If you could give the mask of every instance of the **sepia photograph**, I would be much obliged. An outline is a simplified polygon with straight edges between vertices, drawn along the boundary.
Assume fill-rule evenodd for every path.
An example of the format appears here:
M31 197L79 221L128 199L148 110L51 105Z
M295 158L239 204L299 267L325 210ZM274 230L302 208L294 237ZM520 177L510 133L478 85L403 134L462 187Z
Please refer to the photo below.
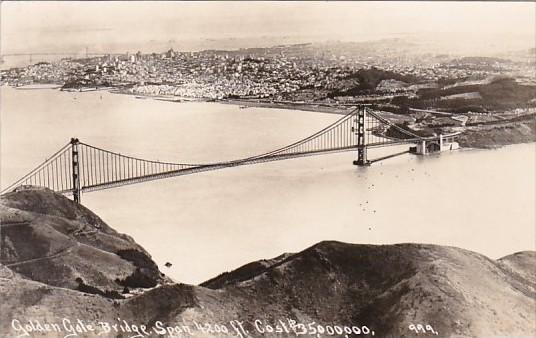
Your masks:
M536 1L0 1L0 337L105 338L185 337L208 338L291 338L536 337Z

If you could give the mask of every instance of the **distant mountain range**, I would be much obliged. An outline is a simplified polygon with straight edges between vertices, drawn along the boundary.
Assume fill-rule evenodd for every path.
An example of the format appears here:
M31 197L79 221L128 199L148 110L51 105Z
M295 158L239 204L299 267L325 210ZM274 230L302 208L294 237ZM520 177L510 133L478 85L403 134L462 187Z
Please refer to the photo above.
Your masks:
M438 336L443 337L482 336L520 337L533 336L536 331L536 252L521 252L496 260L463 249L426 244L362 245L328 241L319 243L296 254L284 254L273 259L257 261L220 275L197 286L175 283L161 273L147 252L126 235L119 234L88 209L46 189L31 189L2 195L0 201L1 242L0 289L3 298L0 304L0 337L13 337L28 332L32 336L65 336L71 326L81 336L93 337L102 331L105 337L132 337L135 324L138 331L145 324L148 337L171 336L218 337L296 337L296 332L309 333L325 331L321 336L356 336L357 330L364 336L388 337Z

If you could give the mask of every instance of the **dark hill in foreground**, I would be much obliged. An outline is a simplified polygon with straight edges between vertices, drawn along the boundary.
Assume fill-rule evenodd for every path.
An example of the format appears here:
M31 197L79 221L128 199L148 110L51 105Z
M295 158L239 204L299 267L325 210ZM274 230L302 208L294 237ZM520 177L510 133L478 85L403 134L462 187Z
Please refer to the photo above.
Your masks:
M240 319L251 337L295 337L290 322L330 325L368 327L379 337L405 337L420 336L408 329L411 324L429 324L443 337L466 336L533 336L536 331L536 252L521 252L496 260L462 249L425 244L361 245L336 242L321 242L297 254L285 254L273 259L254 262L195 286L174 283L160 273L148 254L128 236L117 233L89 210L47 190L29 190L2 195L0 203L1 240L0 291L3 297L0 306L0 334L11 338L22 333L13 328L12 323L36 321L61 324L64 318L96 324L100 321L115 324L118 317L131 324L146 325L149 336L160 337L167 336L160 327L169 327L178 336L213 337L236 336L231 321ZM291 333L259 333L270 324L279 326ZM217 332L205 332L194 323L220 324ZM133 335L123 332L106 332L105 337L129 337ZM31 336L59 336L58 332L36 331ZM97 335L87 332L79 335L92 337ZM176 331L190 330L191 334Z
M380 246L348 244L337 242L322 242L317 245L268 265L258 263L258 269L251 269L251 264L203 283L205 287L217 289L240 295L256 308L264 308L267 313L283 313L279 299L309 320L327 323L362 323L374 328L378 336L408 337L408 326L413 323L429 323L444 336L462 335L505 336L528 336L536 332L536 252L521 252L495 261L477 253L452 247L416 244L405 244Z

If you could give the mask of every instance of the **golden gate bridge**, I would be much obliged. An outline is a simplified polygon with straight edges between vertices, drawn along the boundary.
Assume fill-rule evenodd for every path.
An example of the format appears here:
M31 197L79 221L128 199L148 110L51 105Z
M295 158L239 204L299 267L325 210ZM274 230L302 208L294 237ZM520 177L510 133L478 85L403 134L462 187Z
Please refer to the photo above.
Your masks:
M61 194L72 195L75 202L80 203L80 194L84 193L154 180L238 166L323 154L357 150L357 159L353 164L366 167L372 163L409 152L409 150L370 160L367 156L367 148L381 147L405 144L416 144L415 151L420 154L440 150L444 141L452 142L457 134L424 137L390 122L368 107L362 106L353 110L335 122L310 136L284 147L258 155L234 160L201 164L174 163L149 160L128 156L91 145L74 138L40 165L2 191L1 194L29 186L43 186Z

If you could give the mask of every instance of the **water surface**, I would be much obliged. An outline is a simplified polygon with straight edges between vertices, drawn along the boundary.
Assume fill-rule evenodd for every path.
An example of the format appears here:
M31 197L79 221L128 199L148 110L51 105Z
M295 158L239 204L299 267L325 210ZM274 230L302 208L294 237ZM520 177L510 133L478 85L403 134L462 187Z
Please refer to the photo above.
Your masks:
M181 282L197 283L250 261L276 256L284 252L295 252L322 240L380 244L407 242L420 242L458 246L496 258L522 250L535 249L535 144L523 144L492 150L468 150L423 157L408 154L378 163L368 168L357 168L351 164L357 154L346 153L266 163L162 180L84 194L81 201L118 231L127 233L150 252L164 272ZM262 153L288 144L311 134L339 118L335 115L309 112L263 108L240 109L236 106L211 103L173 103L100 92L68 93L55 90L19 90L1 87L1 118L2 186L6 186L30 170L74 137L86 143L125 154L155 160L197 163L232 159ZM370 158L401 149L370 149ZM166 261L174 265L169 269L162 266Z

